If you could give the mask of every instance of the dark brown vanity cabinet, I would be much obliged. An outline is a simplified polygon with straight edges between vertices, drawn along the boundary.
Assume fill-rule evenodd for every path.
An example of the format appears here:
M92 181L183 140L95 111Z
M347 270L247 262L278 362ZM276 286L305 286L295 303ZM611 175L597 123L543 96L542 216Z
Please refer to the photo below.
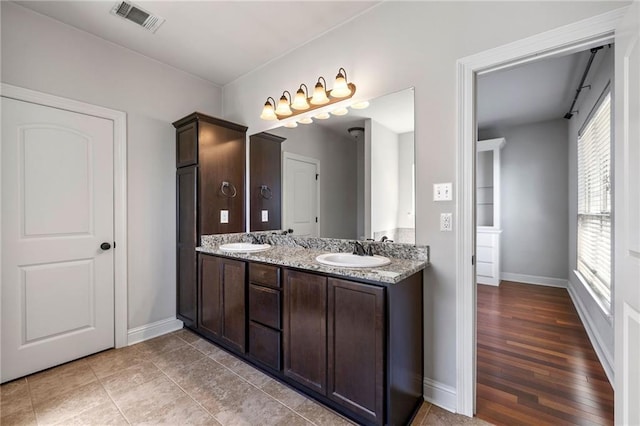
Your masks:
M238 232L244 231L245 203L245 163L246 127L199 113L194 113L173 123L176 130L177 246L177 317L184 322L187 327L197 328L199 322L197 316L198 301L197 280L197 259L195 249L199 243L201 235ZM226 210L228 217L227 223L221 223L221 210Z
M249 263L249 334L248 353L252 359L276 371L281 371L281 352L282 320L281 299L282 301L280 274L280 267L255 263Z
M212 340L216 340L240 353L244 353L246 346L246 329L245 292L246 262L201 254L199 254L199 299L198 308L199 312L198 323L198 330L204 335Z
M281 171L281 160L282 154L281 143L286 139L284 138L264 132L250 136L250 203L251 207L250 214L250 231L258 231L277 230L281 229L281 215L282 203L281 188L282 184Z
M384 323L385 317L384 288L302 272L285 270L284 277L284 334L284 374L313 391L325 396L371 423L380 424L384 421Z

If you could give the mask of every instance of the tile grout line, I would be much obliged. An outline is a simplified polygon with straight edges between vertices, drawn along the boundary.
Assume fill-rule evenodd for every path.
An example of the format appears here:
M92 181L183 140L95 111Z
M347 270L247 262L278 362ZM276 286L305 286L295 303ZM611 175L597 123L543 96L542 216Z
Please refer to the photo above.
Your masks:
M109 392L104 386L102 379L99 378L95 372L95 371L89 362L89 366L93 373L96 377L98 381L98 382L107 395L109 399L114 405L118 411L122 416L127 423L127 424L131 425L132 424L129 420L116 402L112 397ZM109 377L111 376L106 376Z

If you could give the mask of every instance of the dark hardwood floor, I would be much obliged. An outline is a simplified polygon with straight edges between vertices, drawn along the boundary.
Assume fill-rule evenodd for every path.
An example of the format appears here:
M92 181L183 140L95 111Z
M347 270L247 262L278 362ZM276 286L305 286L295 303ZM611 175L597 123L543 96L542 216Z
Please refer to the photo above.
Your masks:
M477 417L498 425L560 425L565 424L588 425L613 425L613 390L595 353L566 289L523 284L503 281L499 287L478 285L477 306Z

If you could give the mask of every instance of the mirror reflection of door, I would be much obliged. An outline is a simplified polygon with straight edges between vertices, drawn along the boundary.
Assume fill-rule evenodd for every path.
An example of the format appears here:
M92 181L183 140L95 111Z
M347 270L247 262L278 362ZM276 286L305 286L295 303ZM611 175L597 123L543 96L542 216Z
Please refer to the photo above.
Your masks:
M319 160L300 156L286 152L283 155L283 181L284 193L283 202L284 206L283 229L292 229L294 235L310 237L319 237L318 186Z

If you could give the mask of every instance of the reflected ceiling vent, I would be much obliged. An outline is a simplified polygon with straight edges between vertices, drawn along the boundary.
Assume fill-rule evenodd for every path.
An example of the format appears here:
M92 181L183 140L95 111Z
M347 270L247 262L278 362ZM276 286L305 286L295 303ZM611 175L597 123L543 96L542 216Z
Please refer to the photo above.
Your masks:
M121 1L122 2L117 2L111 10L112 14L123 18L135 23L153 33L165 22L165 19L156 15L153 15L131 2Z
M357 139L360 139L364 134L365 129L362 127L352 127L347 130L349 134L353 137Z

